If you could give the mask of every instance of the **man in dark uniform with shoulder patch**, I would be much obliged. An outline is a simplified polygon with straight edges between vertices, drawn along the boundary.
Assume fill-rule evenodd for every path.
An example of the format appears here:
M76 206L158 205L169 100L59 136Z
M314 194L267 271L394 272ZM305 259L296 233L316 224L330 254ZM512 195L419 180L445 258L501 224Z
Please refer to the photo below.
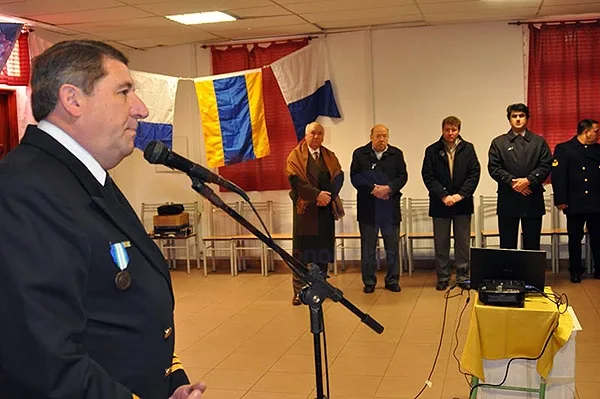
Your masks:
M600 144L598 144L599 132L598 121L591 119L583 119L578 124L576 136L569 140L556 146L552 166L552 184L554 192L554 205L565 213L567 220L570 282L580 283L583 272L581 242L584 235L584 226L587 226L594 263L594 277L600 280Z
M534 250L539 250L542 224L542 218L545 213L545 207L543 194L545 190L543 184L550 173L552 159L550 149L544 138L531 132L526 128L530 115L528 107L523 103L509 105L507 109L507 115L511 128L508 132L497 137L492 141L488 155L488 170L492 178L498 183L497 214L501 248L517 249L519 225L521 223L523 234L523 249Z

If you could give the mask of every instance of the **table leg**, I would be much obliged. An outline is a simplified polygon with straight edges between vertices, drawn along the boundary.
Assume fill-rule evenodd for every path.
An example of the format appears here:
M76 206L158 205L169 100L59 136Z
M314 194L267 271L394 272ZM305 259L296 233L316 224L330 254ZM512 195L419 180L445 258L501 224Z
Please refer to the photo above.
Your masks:
M472 376L471 379L471 388L479 383L479 381L478 377L474 376ZM476 399L477 395L477 389L479 388L474 388L471 393L470 395L470 399Z

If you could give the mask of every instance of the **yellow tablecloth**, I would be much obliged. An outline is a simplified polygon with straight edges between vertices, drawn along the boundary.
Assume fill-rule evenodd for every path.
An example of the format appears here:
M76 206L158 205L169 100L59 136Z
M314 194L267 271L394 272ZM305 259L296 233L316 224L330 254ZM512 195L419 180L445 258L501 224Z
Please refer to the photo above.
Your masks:
M527 294L523 308L500 307L484 305L476 295L472 311L467 338L461 360L462 369L484 382L483 359L491 360L508 359L518 357L534 358L539 356L548 337L558 322L558 326L554 332L543 355L538 359L536 368L540 376L546 378L552 369L554 356L563 345L569 340L573 327L572 317L567 313L559 314L556 305L546 298L539 294ZM547 286L545 291L551 290Z

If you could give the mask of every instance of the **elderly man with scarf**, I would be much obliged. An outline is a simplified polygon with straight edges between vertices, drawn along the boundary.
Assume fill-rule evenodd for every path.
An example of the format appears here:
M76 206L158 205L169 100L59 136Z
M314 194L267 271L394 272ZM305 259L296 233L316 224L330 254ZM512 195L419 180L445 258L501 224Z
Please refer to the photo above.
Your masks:
M343 209L338 194L343 184L344 177L339 161L333 152L322 146L324 135L324 129L319 123L314 122L307 125L305 131L305 138L292 151L287 158L285 171L291 186L290 195L294 205L293 220L293 256L305 264L310 264L318 266L323 274L327 273L329 263L333 262L335 233L334 228L334 221L343 215ZM292 302L294 306L301 305L299 294L304 283L294 273L293 278L294 296Z

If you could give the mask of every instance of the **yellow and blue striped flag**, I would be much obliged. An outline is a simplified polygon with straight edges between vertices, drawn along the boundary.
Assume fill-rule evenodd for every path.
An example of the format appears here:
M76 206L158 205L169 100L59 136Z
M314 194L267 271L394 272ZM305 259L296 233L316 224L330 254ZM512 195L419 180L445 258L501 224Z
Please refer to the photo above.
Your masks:
M194 79L199 106L206 151L207 163L210 167L217 167L242 162L259 158L269 155L270 151L265 119L262 84L262 71L258 69L232 74L214 76Z

